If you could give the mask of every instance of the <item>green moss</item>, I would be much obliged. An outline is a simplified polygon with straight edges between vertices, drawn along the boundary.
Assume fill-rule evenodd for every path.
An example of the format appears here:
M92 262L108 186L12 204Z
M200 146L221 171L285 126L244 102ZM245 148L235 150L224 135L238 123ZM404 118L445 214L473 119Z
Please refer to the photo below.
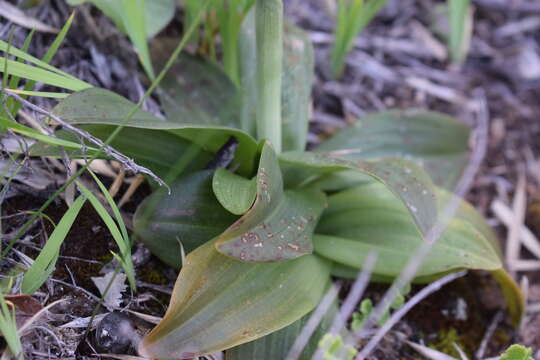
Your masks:
M138 278L143 281L149 283L159 285L164 285L168 284L168 280L164 274L159 270L154 268L150 269L145 268L145 269L138 274Z
M429 344L428 346L433 349L441 352L448 355L456 358L460 358L460 355L456 349L454 345L455 344L460 347L463 351L467 352L466 342L463 337L459 335L457 330L454 328L450 328L448 329L443 329L439 334L437 340Z

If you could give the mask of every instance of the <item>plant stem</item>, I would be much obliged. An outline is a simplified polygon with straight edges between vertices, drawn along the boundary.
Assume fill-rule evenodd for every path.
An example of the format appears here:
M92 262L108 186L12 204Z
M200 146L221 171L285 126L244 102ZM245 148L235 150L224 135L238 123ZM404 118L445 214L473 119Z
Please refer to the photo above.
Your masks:
M282 125L281 116L281 82L283 50L283 5L282 0L257 0L256 5L256 30L257 52L257 131L258 139L266 139L270 141L277 153L281 153L281 129Z

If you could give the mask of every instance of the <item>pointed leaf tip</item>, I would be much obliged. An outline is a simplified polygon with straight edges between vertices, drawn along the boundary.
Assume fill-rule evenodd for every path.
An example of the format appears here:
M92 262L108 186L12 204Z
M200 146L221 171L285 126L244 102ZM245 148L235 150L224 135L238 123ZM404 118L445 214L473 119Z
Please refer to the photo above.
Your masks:
M169 307L162 321L142 340L138 353L149 358L170 359L189 359L227 349L240 344L254 340L280 329L296 321L313 309L321 298L329 280L330 262L314 255L307 255L295 260L271 263L247 263L222 255L215 250L215 242L208 242L187 256L186 261L180 273L174 289Z
M281 171L275 152L267 141L263 147L256 179L256 190L255 201L249 211L219 236L216 245L217 250L223 254L243 261L254 262L269 262L293 259L313 252L312 234L319 217L326 205L326 196L321 191L312 189L304 189L284 191Z

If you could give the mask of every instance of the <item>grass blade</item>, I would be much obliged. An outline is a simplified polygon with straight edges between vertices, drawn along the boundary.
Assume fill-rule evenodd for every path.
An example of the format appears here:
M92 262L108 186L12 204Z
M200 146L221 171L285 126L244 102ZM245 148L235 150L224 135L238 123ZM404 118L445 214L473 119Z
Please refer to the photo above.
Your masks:
M36 140L43 142L47 144L57 146L61 146L70 149L82 149L83 147L81 144L57 138L47 135L41 133L31 128L29 128L16 122L7 119L3 117L0 117L0 126L4 126L12 131ZM93 151L98 149L88 147L85 149Z
M339 0L338 9L338 13L336 19L335 44L331 54L331 64L334 77L338 78L344 70L346 54L351 50L354 44L354 40L376 15L386 3L386 0Z
M15 309L10 309L10 306L4 297L4 296L0 291L0 333L5 340L8 346L9 350L15 359L23 359L22 355L23 351L21 342L17 331L17 327L15 313Z
M109 136L97 152L88 159L87 163L73 175L56 191L49 198L37 211L43 212L60 194L84 172L90 165L92 161L98 158L103 152L103 148L111 143L133 117L137 112L144 102L156 89L167 73L173 65L189 40L190 37L197 27L202 15L209 4L211 0L202 0L201 5L201 10L196 17L193 24L188 28L164 67L148 89L139 101L126 115L118 127ZM33 222L38 216L34 215L26 221L9 242L5 249L3 249L0 255L0 261L12 249L15 244L30 227Z
M2 40L0 40L0 51L6 52L7 54L15 56L39 67L52 72L80 82L84 82L71 75L52 66L39 59L38 59L19 49L13 46L9 46L9 44Z
M32 294L43 284L52 272L59 254L60 247L65 239L74 222L82 207L87 200L82 194L73 203L68 209L50 236L47 242L38 256L32 265L25 274L22 282L21 291L26 294Z
M75 13L73 12L68 19L58 34L55 39L46 52L42 59L42 63L49 64L52 59L57 52L62 43L66 36L70 28L74 18ZM36 82L30 79L25 85L22 91L18 92L25 98L28 96L38 96L52 98L61 98L66 97L70 94L58 93L48 93L44 92L42 93L30 92L34 87ZM12 113L14 117L17 114L22 105L20 102L16 102L13 108ZM10 86L11 89L16 89L18 86ZM24 46L22 50L26 52L26 48ZM53 95L56 94L57 96Z
M25 39L24 43L23 44L22 51L26 52L28 49L30 45L31 41L33 37L34 31L32 30ZM20 79L20 77L13 76L9 84L9 88L16 89L18 86ZM14 100L10 99L9 98L8 103L10 102ZM23 62L23 59L19 59L20 62Z
M113 208L113 212L122 229L122 233L119 229L117 224L102 204L92 192L82 184L78 183L79 188L81 191L88 199L94 208L109 230L119 248L121 256L119 258L121 264L125 271L131 286L134 291L136 291L135 274L131 257L131 244L127 235L127 231L123 222L119 211L111 196L96 176L91 172L90 172L111 206Z
M448 0L449 21L450 27L450 31L448 39L448 43L451 59L454 63L459 63L463 61L467 54L471 35L472 25L472 17L470 0Z
M61 99L66 98L70 95L69 93L51 92L32 91L22 90L18 90L14 88L8 88L10 89L5 89L6 91L21 95L24 95L24 97L30 96L34 96L48 98L56 98ZM15 112L14 111L13 116L17 113Z
M24 78L38 82L42 82L46 84L74 91L78 91L92 87L93 86L83 81L62 75L55 72L21 63L17 61L10 60L5 58L0 58L0 70L3 74L7 65L9 68L7 74Z
M145 0L123 0L122 5L124 14L122 17L125 28L131 41L134 45L137 51L141 63L147 74L151 80L155 79L155 74L152 67L146 36L145 16L144 12L145 6Z

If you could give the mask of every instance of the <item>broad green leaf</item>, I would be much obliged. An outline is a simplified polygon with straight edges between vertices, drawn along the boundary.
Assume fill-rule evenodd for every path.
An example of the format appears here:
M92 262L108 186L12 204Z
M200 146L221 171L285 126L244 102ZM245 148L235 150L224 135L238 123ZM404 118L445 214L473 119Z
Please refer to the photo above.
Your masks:
M282 329L254 341L243 344L226 351L225 354L225 360L245 360L249 359L264 360L270 360L285 359L299 335L310 318L312 314L312 312L301 319ZM299 358L299 360L310 360L317 349L320 341L330 328L332 321L338 310L337 304L335 301L329 310L323 317L319 325L311 337L306 347Z
M189 141L167 131L127 127L122 130L121 134L114 139L110 145L116 150L134 160L139 165L148 168L163 179L173 170L183 154L185 154L192 145ZM116 127L111 125L79 125L80 128L100 139L106 140ZM50 156L59 157L64 156L59 148L42 144L35 144L30 150L31 156ZM186 170L189 171L202 169L212 158L211 152L201 150ZM81 147L79 140L71 133L61 130L56 133L60 141L69 141L70 144L77 145L76 150ZM94 153L90 147L84 151L66 151L71 158L85 158Z
M214 193L222 206L235 215L244 215L254 203L257 193L257 184L255 179L246 179L223 168L219 168L215 172L212 185Z
M313 80L314 62L313 48L305 32L292 24L286 23L284 30L284 45L282 83L282 143L283 151L301 151L305 150L311 106L311 89ZM251 131L255 131L256 115L256 75L256 51L254 9L247 16L240 33L241 71L242 95L242 128Z
M307 255L291 261L253 264L239 261L223 255L216 251L214 242L209 242L189 254L176 282L169 307L162 321L142 341L139 347L139 354L149 358L172 359L189 359L227 349L259 338L292 324L314 308L322 296L329 279L329 263L315 255Z
M407 208L421 232L424 236L437 221L437 206L434 187L428 175L414 163L405 160L395 159L386 159L375 161L353 160L346 160L329 153L289 152L280 155L280 164L289 186L304 186L311 182L315 183L320 176L339 171L348 170L355 170L372 178L382 183L400 199Z
M309 120L311 109L311 93L313 81L314 67L314 56L313 47L307 34L299 28L289 23L285 23L284 40L284 46L282 96L282 143L283 151L304 151L306 147Z
M81 194L68 209L50 236L45 245L33 263L24 276L21 287L21 291L26 294L31 294L38 290L41 285L47 280L54 270L55 265L59 255L60 248L70 229L86 200L87 199Z
M163 120L139 109L130 120L124 124L125 115L133 108L134 104L126 99L112 92L97 88L93 88L73 94L61 102L53 109L53 113L69 123L76 125L95 125L94 129L98 129L97 125L125 125L125 128L137 128L140 137L147 137L150 146L160 146L149 140L159 131L177 136L182 139L200 146L203 151L214 153L220 149L231 137L235 137L239 144L235 159L241 173L251 174L255 165L255 159L258 146L252 137L237 129L219 126L189 125ZM156 162L162 161L160 159L152 157L151 161ZM179 157L173 150L168 157L174 156ZM121 132L118 137L123 137ZM183 149L179 148L178 153Z
M321 176L309 183L311 187L318 188L325 192L335 192L339 191L355 186L362 184L374 182L371 176L362 173L355 170L344 170L340 171L326 174Z
M166 188L160 188L140 204L134 216L134 231L138 238L158 257L166 263L176 268L181 266L181 244L186 252L190 252L201 245L217 236L238 218L222 208L212 191L212 179L213 171L207 170L182 176L170 185L171 191L170 196Z
M240 117L241 129L251 134L256 134L256 120L257 94L256 65L257 59L255 25L255 11L252 10L247 13L240 30L239 38L240 70L241 95L242 99Z
M361 269L354 267L349 266L338 263L334 263L331 271L331 275L336 277L354 280L357 279ZM453 272L454 271L448 271L440 273L426 276L418 276L414 278L413 283L418 284L427 284L437 280ZM370 278L370 282L390 284L395 280L395 277L382 275L378 274L371 274Z
M183 53L169 71L160 84L161 92L160 99L167 118L171 121L186 124L229 126L239 128L239 120L240 99L237 88L220 68L204 59ZM168 59L170 52L168 48L169 42L164 39L153 43L153 56L158 67Z
M342 130L334 136L320 145L316 150L322 152L332 152L337 156L349 159L367 159L397 157L415 161L423 166L432 178L435 184L448 188L453 188L460 176L467 162L468 156L468 149L469 129L451 117L440 113L418 110L395 110L372 114L360 119L353 125Z
M502 252L498 238L483 216L468 202L462 199L458 199L459 205L454 216L457 218L468 222L476 228L490 243L501 259L502 257ZM436 193L440 211L443 211L444 207L451 201L457 196L441 188L437 188Z
M216 246L221 253L244 261L257 262L263 262L287 260L311 253L313 249L312 245L311 236L320 215L326 205L326 197L321 191L313 189L304 189L284 191L281 173L276 155L271 146L265 143L263 147L256 179L257 191L255 202L249 211L222 234L217 240Z
M314 237L315 250L318 254L350 267L361 268L365 255L373 251L377 252L378 260L374 270L374 274L392 277L398 276L410 258L423 242L406 208L382 184L372 183L347 190L329 197L329 206L321 218ZM457 218L452 220L419 269L416 276L428 276L462 268L471 269L496 270L502 267L501 261L489 241L469 223Z

